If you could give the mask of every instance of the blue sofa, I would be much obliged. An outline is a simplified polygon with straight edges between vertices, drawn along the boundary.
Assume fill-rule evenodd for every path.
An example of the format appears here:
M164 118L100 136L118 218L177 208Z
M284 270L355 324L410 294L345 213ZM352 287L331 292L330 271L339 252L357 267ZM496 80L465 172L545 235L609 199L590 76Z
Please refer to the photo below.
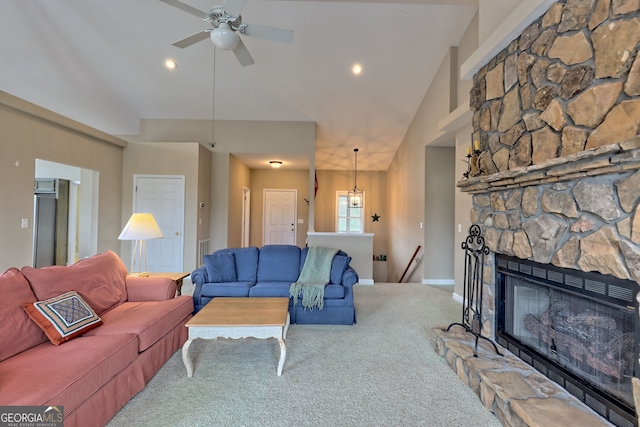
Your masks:
M218 297L290 297L289 291L290 285L298 279L308 252L308 248L303 249L292 245L267 245L259 249L255 247L221 249L205 257L205 265L192 272L191 279L195 286L193 297L196 312L203 308L211 299ZM303 307L300 298L294 306L294 300L290 299L289 310L291 323L306 324L355 324L355 313L353 287L358 281L357 273L349 264L351 257L339 250L332 260L330 283L325 287L324 309L308 309Z

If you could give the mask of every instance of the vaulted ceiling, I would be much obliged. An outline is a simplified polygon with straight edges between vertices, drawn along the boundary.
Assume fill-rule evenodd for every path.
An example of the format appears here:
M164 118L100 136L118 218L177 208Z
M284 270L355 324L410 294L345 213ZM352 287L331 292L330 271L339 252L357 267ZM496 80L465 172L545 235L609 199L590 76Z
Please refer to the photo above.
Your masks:
M449 47L457 45L477 9L477 0L450 0L364 1L248 0L242 12L243 22L294 30L294 42L289 44L242 36L256 64L242 68L232 52L216 49L208 39L182 50L170 44L209 26L205 21L157 0L3 0L0 4L0 89L90 126L114 135L137 135L140 119L197 119L283 121L312 121L317 123L316 169L341 170L353 168L353 149L359 147L358 170L386 170L389 165ZM189 5L206 12L219 2L215 0L182 0ZM175 59L178 69L169 70L163 66L167 58ZM352 75L351 66L359 62L363 70L359 76Z

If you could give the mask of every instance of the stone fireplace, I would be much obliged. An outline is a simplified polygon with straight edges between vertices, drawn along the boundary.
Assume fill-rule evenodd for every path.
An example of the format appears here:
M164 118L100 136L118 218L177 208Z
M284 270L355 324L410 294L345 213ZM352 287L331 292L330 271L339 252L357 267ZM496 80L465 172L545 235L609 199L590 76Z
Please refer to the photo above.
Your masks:
M640 279L640 58L640 2L628 0L566 0L555 3L475 75L470 101L473 112L473 130L468 175L457 184L462 191L473 195L472 222L482 226L486 243L490 250L484 271L483 335L496 340L504 321L496 316L505 291L499 275L498 259L503 256L565 271L592 272L631 284L632 299L626 307L632 307L631 324L637 325L639 315L636 300ZM633 341L633 367L617 374L638 377L638 341ZM514 303L544 290L522 288L512 299ZM546 300L534 311L539 315L554 311L554 302ZM600 316L596 321L616 322L617 314ZM536 319L530 319L528 327L533 330Z

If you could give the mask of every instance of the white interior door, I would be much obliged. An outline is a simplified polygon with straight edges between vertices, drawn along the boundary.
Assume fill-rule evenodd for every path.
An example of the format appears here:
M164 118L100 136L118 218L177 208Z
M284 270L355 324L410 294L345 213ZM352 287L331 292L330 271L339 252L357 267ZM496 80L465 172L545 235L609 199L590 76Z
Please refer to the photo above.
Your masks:
M272 244L285 244L296 245L297 190L274 190L264 189L264 209L263 232L263 245Z
M184 222L184 205L185 183L184 176L147 176L135 175L134 180L134 213L152 213L164 236L162 239L146 240L148 272L183 272Z

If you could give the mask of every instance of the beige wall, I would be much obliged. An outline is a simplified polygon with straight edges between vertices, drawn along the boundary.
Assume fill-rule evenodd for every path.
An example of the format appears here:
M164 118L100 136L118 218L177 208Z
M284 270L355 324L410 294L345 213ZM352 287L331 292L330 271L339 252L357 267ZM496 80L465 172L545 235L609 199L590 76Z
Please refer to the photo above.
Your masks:
M479 0L479 21L478 34L480 43L484 42L493 32L516 8L524 0Z
M373 253L379 255L383 254L388 256L388 230L390 222L390 215L387 185L387 172L375 171L358 171L357 181L358 187L364 191L365 195L364 226L364 233L374 233L373 246ZM353 171L339 171L317 170L318 190L315 202L315 232L335 232L336 202L336 191L348 191L353 188L354 182ZM380 215L380 219L376 222L371 219L374 214Z
M456 71L457 85L457 107L462 105L469 106L469 96L473 81L472 79L464 80L461 79L460 67L478 47L478 30L479 20L478 13L476 13L471 21L460 42L457 51L457 67Z
M227 238L227 243L228 247L242 247L242 231L243 197L243 187L251 188L251 170L239 160L235 156L231 155L229 165L229 206Z
M450 112L450 97L451 71L450 50L445 57L441 59L441 64L392 162L388 171L389 211L389 247L387 261L388 276L390 281L399 280L418 244L424 248L425 232L425 148L426 143L438 137L438 121ZM425 275L423 257L419 257L404 281L420 283Z
M220 249L228 247L228 228L229 212L228 203L230 191L228 183L230 167L230 153L211 152L211 206L209 222L210 226L210 252Z
M210 239L210 226L209 221L211 209L211 152L202 146L199 146L198 165L198 182L197 186L198 198L198 208L197 219L198 223L197 230L197 241Z
M196 268L198 229L198 221L199 185L200 175L198 171L200 151L198 143L141 142L130 142L124 151L122 182L122 227L127 222L133 211L133 191L134 175L162 175L185 176L184 244L183 265L184 271L191 271ZM124 260L130 260L131 254L131 243L123 240L120 251Z
M469 234L469 229L471 225L470 214L472 206L472 198L470 194L461 192L454 184L453 189L453 193L455 197L455 223L454 240L456 244L454 254L454 276L455 282L454 289L454 293L461 298L463 294L464 280L464 252L460 246ZM458 131L456 136L455 159L466 159L467 149L470 146L470 136L472 132L472 126L469 124ZM459 160L455 162L455 182L459 181L467 170L467 164Z
M36 158L97 171L99 175L99 195L97 215L97 251L102 252L109 249L119 252L120 244L117 238L121 230L121 200L123 149L125 142L0 91L0 179L0 197L2 204L0 211L0 235L3 243L0 247L0 270L32 264L33 218L34 205L33 190ZM28 229L21 228L21 218L28 219Z
M309 170L283 170L257 169L251 171L251 222L250 245L260 247L263 243L263 209L264 211L263 194L265 189L291 189L297 191L297 219L304 219L304 224L297 223L296 232L296 246L305 247L308 228L307 219L309 215L309 207L304 199L309 200L309 185L308 187L309 174Z
M453 188L455 183L454 168L455 147L426 147L425 154L425 196L424 247L422 254L424 265L424 271L423 282L429 284L451 284L454 276L453 266L454 253L456 246L450 237L454 228L454 213L455 209Z

